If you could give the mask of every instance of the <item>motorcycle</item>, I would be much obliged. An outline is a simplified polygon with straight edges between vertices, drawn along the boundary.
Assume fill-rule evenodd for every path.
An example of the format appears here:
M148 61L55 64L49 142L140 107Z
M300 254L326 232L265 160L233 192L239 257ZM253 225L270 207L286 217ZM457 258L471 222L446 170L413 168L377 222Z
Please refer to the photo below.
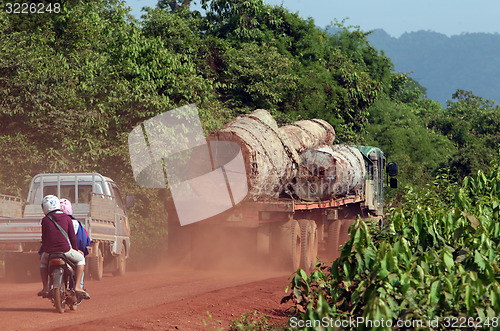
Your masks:
M74 274L75 265L68 260L63 253L50 253L48 261L49 285L49 291L47 296L44 296L53 302L57 312L64 313L66 304L70 310L76 310L76 307L81 304L83 297L75 291L75 272Z

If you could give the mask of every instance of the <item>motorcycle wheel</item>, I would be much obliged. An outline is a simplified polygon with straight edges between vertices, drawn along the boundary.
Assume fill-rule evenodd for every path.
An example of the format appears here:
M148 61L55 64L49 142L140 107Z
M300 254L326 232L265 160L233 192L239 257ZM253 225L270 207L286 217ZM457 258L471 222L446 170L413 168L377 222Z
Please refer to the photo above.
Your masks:
M64 313L65 307L64 298L63 291L64 293L64 288L62 287L56 287L52 289L52 295L54 302L55 307L57 312L60 313Z

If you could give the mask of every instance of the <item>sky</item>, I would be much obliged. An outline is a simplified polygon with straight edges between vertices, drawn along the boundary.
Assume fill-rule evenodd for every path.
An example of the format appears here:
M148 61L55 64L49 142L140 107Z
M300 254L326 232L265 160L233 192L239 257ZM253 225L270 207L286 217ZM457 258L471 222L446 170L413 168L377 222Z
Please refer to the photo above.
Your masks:
M264 3L271 5L282 5L292 12L298 12L300 17L305 18L312 17L318 27L324 28L336 20L340 22L346 18L345 26L359 26L362 31L368 31L376 29L383 29L393 37L397 37L406 32L412 32L422 30L429 30L441 33L449 36L475 32L500 33L500 0L494 0L361 0L264 0ZM158 0L126 0L126 4L132 8L132 14L139 19L141 8L145 6L155 7ZM201 11L201 7L193 4L200 1L193 0L192 9Z

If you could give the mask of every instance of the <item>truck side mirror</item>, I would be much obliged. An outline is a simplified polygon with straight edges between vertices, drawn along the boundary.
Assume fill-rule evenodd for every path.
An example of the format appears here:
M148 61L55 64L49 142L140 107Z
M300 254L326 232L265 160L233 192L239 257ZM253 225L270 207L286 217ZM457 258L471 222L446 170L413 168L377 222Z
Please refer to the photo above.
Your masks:
M397 176L398 174L398 167L397 163L393 162L389 162L387 166L387 174L391 177Z
M396 189L398 186L398 182L397 178L391 177L389 180L389 187L392 188Z
M126 208L127 210L131 208L135 205L135 199L133 195L127 195L126 198Z

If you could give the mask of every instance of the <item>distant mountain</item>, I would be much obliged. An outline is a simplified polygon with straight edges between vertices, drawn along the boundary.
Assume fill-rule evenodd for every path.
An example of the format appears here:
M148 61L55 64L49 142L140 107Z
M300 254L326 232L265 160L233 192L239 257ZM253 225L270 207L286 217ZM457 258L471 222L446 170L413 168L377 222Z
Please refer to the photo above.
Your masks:
M458 88L471 91L478 96L500 102L500 34L475 33L471 34L465 34L449 37L443 34L430 31L422 31L406 33L397 38L392 37L383 30L376 30L367 37L371 44L376 48L383 51L392 61L396 71L411 73L411 77L427 88L427 96L444 104Z
M458 89L468 90L481 97L494 100L500 104L500 34L477 33L463 34L449 37L443 34L430 31L422 31L406 33L397 38L391 36L383 30L376 30L368 36L368 40L376 49L381 50L391 59L396 71L407 73L427 89L427 96L432 99L444 104L451 99L453 93Z

